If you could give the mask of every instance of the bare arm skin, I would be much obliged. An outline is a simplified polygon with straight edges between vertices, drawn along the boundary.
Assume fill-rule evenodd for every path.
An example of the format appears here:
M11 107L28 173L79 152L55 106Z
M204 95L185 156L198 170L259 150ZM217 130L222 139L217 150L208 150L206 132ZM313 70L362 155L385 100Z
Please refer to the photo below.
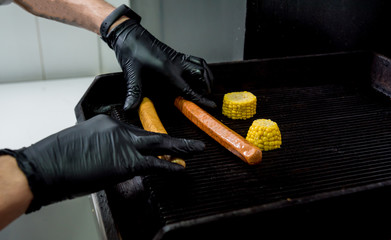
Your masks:
M110 4L102 0L13 0L16 3L27 11L37 16L61 22L67 24L83 28L99 35L100 26L103 21L115 8ZM115 23L112 27L117 25L127 18L122 18Z
M27 179L23 172L19 168L16 162L15 158L5 155L0 157L0 217L0 230L7 226L11 222L23 214L27 209L30 203L33 198L33 194L30 190Z

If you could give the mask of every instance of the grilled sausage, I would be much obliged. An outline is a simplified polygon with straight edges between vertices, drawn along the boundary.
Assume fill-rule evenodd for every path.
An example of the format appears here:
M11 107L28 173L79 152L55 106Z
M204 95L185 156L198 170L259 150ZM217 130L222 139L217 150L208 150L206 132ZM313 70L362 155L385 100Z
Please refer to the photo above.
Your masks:
M144 97L142 101L138 110L140 120L144 129L148 131L159 133L167 134L167 132L162 124L153 104L153 102L148 98ZM186 164L184 160L180 158L176 158L171 156L172 155L162 155L164 156L159 156L159 158L175 163L182 165L185 168Z
M198 106L192 102L186 100L181 97L177 97L175 100L175 105L185 116L202 130L215 140L220 144L247 163L253 165L260 163L262 159L262 151L258 148L249 142L244 138L222 123Z

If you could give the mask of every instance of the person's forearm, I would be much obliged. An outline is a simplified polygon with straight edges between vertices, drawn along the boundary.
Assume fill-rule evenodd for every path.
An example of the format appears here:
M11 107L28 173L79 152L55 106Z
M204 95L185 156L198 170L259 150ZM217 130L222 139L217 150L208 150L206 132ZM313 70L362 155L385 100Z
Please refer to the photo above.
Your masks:
M64 23L80 27L99 34L100 25L103 21L115 8L108 3L102 0L15 0L13 1L29 12L37 16L58 21Z
M33 195L29 187L27 179L23 172L19 168L16 161L13 157L6 155L0 157L0 230L2 229L14 220L23 214L27 209L30 203L33 198Z

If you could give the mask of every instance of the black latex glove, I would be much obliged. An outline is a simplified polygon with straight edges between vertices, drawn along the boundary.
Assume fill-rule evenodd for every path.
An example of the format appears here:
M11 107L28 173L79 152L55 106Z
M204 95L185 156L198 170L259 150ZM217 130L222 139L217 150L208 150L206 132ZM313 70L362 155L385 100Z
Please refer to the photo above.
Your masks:
M29 147L14 151L7 150L9 154L15 157L20 168L25 174L34 197L27 212L34 211L45 205L98 191L110 185L121 182L136 176L165 171L180 171L185 169L180 165L159 159L155 156L167 154L175 154L179 155L202 151L205 146L201 141L173 138L165 134L158 134L145 131L139 128L116 121L105 115L99 115L89 120L50 136Z
M213 76L204 59L180 53L169 47L155 38L135 20L128 20L118 26L111 31L107 38L108 45L115 51L117 59L124 73L125 79L127 82L127 93L124 108L125 110L134 109L138 106L141 101L144 90L148 88L159 88L159 91L164 91L168 94L176 94L203 106L215 108L216 104L203 96L211 93L213 81ZM142 73L143 70L148 71L156 71L161 75L156 77L156 79L146 79ZM165 81L163 83L155 84L160 81Z

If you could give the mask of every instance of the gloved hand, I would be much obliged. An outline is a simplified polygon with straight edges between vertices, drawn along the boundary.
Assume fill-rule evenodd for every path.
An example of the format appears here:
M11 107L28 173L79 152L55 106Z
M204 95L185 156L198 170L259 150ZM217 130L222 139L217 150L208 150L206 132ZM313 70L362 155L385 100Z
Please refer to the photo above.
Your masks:
M122 182L135 176L165 171L180 171L185 169L180 165L159 159L155 156L167 154L187 154L202 151L205 146L202 141L173 138L167 135L148 132L134 126L119 122L105 115L99 115L88 120L50 136L29 147L14 151L7 150L9 154L15 157L20 168L25 174L34 197L27 213L38 209L42 206L63 200L95 192L113 184Z
M142 98L143 91L148 88L159 88L159 91L164 91L168 94L176 94L203 106L210 107L217 107L214 102L204 97L211 92L213 81L213 76L204 59L180 53L169 47L155 38L135 20L128 20L119 25L112 30L105 39L108 45L115 51L117 59L123 71L127 85L127 93L124 108L125 110L134 109L138 106ZM142 70L158 72L160 75L151 80L143 77ZM160 81L164 81L164 84L155 85Z

